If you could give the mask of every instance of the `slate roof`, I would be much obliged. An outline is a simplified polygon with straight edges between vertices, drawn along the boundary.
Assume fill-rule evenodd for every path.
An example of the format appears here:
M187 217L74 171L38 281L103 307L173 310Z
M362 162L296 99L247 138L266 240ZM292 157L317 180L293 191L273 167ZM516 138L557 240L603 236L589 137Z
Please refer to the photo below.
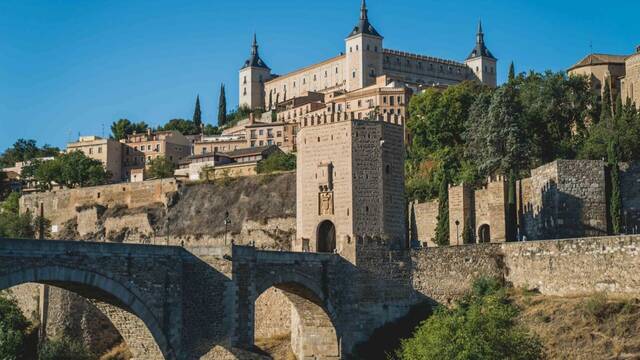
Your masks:
M250 56L245 62L241 69L252 67L270 69L262 59L260 58L258 50L258 46L256 36L256 34L254 34L252 48Z
M467 58L467 60L479 57L485 57L493 59L496 59L486 46L484 42L484 34L482 29L482 25L483 24L479 23L477 35L476 45L470 54Z
M347 37L348 38L360 34L364 34L378 37L382 37L373 26L369 23L368 18L366 4L365 0L362 1L360 19L358 23Z

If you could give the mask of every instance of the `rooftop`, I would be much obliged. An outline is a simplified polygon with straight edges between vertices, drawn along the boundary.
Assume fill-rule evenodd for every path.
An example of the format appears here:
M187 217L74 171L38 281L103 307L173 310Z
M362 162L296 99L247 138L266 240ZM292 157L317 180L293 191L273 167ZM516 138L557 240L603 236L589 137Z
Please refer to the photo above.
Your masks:
M569 71L578 68L587 66L600 65L612 64L621 65L625 65L625 60L627 56L622 55L602 54L589 54L577 63L570 68L569 67Z

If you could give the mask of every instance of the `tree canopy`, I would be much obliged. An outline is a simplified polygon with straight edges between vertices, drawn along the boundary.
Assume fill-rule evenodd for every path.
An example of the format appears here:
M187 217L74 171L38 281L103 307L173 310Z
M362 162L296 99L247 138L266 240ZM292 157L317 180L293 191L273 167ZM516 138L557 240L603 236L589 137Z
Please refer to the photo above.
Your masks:
M613 107L606 90L602 100L592 92L588 79L580 76L568 77L563 73L535 72L517 74L511 69L510 80L495 90L472 83L461 83L441 91L429 89L412 97L409 107L409 118L406 124L410 140L406 165L406 189L409 199L432 199L438 196L440 183L445 176L453 184L466 183L477 186L489 175L498 173L516 179L528 175L531 169L559 158L566 159L607 159L610 139L615 136L618 143L620 161L640 160L640 115L631 103L623 104L619 99Z
M441 307L418 327L412 338L404 341L396 354L397 358L404 360L421 360L458 359L463 360L486 359L500 359L531 360L544 358L543 347L539 339L517 323L516 318L519 312L518 308L510 303L505 291L496 280L482 278L473 283L473 290L451 309Z
M87 157L82 151L72 151L56 157L52 160L45 161L35 160L23 168L21 176L24 179L32 179L36 182L39 189L44 190L51 190L54 184L60 185L71 188L102 185L107 183L112 175L105 170L102 163L98 160Z
M16 162L23 162L42 157L48 157L57 155L60 151L59 149L46 144L42 147L38 147L35 140L18 139L12 146L4 151L0 156L0 167L10 167L14 166Z
M288 154L279 152L281 153L276 153L263 160L260 161L257 166L257 173L270 173L278 171L290 171L296 169L296 156L290 153Z
M121 140L134 133L142 133L146 131L149 126L144 122L133 123L127 119L120 119L111 125L112 138L116 140Z
M149 178L155 179L159 179L173 177L175 168L174 164L168 159L162 156L153 159L149 162L149 166L147 172Z

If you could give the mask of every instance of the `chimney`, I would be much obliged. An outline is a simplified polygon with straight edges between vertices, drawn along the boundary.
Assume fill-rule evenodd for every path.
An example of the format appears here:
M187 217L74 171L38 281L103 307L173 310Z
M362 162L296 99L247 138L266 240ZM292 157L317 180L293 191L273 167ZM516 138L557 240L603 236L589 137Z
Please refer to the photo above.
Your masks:
M152 128L147 128L147 136L150 137L151 137L152 130L150 129Z
M252 111L249 115L249 125L253 125L255 122L254 115Z
M639 53L640 53L640 46L639 44L636 48L636 52Z

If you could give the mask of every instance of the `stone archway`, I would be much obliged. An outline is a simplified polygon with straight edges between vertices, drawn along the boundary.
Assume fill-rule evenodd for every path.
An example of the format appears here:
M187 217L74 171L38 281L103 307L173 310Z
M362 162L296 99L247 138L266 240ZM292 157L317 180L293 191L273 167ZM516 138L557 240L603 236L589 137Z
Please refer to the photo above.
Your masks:
M481 243L487 243L491 242L490 226L488 224L484 224L479 227L478 232L478 242Z
M130 289L117 281L94 272L90 271L59 266L46 266L19 270L0 277L0 290L8 289L12 287L28 283L35 283L54 286L67 290L88 299L108 304L111 308L120 310L121 313L136 319L147 328L145 333L152 338L143 340L153 345L151 351L144 355L139 359L156 359L177 360L177 353L166 337L159 323L151 311L137 294L135 290ZM126 334L121 334L126 341ZM135 334L139 337L146 334ZM111 318L109 313L104 314Z
M318 225L317 234L317 238L316 251L326 253L333 253L336 248L336 229L334 224L329 220L325 220Z
M290 307L286 309L290 314L286 328L290 333L290 342L291 350L297 359L316 359L321 360L332 359L340 359L340 349L337 332L331 316L314 290L296 282L278 283L259 293L256 298L256 302L261 299L263 294L267 294L275 289L288 300L288 304L279 304ZM253 317L255 321L264 315L256 312Z

